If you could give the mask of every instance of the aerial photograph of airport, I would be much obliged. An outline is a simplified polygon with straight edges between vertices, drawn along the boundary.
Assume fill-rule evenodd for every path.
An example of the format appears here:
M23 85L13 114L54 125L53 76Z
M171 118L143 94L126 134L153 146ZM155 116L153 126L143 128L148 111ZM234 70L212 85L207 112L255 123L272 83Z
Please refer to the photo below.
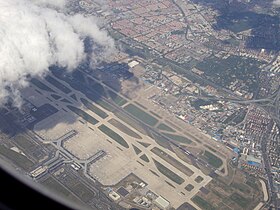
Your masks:
M280 0L0 0L0 168L8 167L23 179L48 192L71 209L134 210L280 210Z

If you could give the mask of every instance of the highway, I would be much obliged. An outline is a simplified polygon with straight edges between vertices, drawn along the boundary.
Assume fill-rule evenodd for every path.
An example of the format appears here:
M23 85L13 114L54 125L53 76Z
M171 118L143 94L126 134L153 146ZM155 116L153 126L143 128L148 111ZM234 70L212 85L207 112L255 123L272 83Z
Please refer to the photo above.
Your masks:
M270 202L276 207L278 207L277 198L277 194L274 190L273 178L272 176L271 169L271 165L270 160L267 149L268 147L268 142L269 138L268 134L266 134L263 139L262 142L262 153L265 166L265 168L267 175L268 182L268 186L270 197ZM273 101L273 108L268 110L267 110L271 118L279 125L280 125L280 90L278 90L276 95Z
M271 171L271 166L269 157L267 151L267 142L269 135L267 134L265 134L262 140L261 144L262 150L262 154L264 162L266 174L267 175L268 187L269 199L270 197L269 203L273 204L276 208L277 206L277 193L275 192L274 191L273 179Z

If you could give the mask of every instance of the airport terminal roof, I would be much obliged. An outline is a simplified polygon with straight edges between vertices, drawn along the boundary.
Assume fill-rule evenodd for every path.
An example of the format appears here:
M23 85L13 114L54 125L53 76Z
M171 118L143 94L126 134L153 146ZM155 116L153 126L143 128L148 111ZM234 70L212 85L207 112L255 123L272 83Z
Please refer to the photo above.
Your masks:
M163 209L164 209L168 208L170 204L167 200L160 196L159 197L154 200L156 201L154 201L157 206Z

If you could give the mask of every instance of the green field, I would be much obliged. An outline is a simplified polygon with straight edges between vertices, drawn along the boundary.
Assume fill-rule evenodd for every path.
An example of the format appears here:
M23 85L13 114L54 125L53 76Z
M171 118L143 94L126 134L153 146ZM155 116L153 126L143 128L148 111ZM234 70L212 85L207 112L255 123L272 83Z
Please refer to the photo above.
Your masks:
M67 99L65 99L65 98L59 101L66 103L73 104L72 102Z
M257 181L255 177L248 177L246 182L246 186L247 185L254 189L255 190L259 190L259 187L256 181Z
M114 112L115 116L119 118L119 119L132 127L139 132L144 135L147 135L147 132L146 131L140 123L135 120L128 117L122 113L120 112Z
M245 209L246 209L246 207L250 204L250 200L244 197L237 193L233 193L230 197L230 199L240 206L241 207Z
M71 90L64 85L62 83L50 76L46 76L45 79L47 81L58 89L62 91L63 93L67 94L71 92Z
M84 119L85 120L90 123L94 125L98 123L99 121L94 118L93 117L82 110L73 106L68 105L67 107L73 112Z
M134 150L136 154L137 155L141 153L142 152L139 148L132 144Z
M162 119L162 117L156 113L152 111L150 111L151 114L160 119Z
M77 98L75 94L72 94L70 97L74 99L76 102L77 100Z
M44 152L46 151L40 149L40 146L29 137L24 135L19 134L14 137L12 141L16 143L19 147L25 154L29 154L32 158L35 162L40 160L46 156L48 154Z
M106 93L103 85L97 82L91 78L89 77L87 77L88 81L88 86L89 84L90 88L96 92L98 92L98 93L106 98L108 98L108 97Z
M235 182L231 184L232 187L238 190L243 193L248 194L252 193L251 192L250 188L246 185L242 183L235 183Z
M195 179L195 182L200 183L204 180L201 176L197 176Z
M154 147L151 151L158 156L173 166L186 175L189 176L193 175L194 172L186 166L177 160L173 157L168 154L162 150L156 147Z
M269 14L265 13L260 13L251 11L237 10L233 10L230 12L224 12L219 16L217 18L217 25L219 29L219 30L223 28L224 29L230 30L235 33L237 33L250 29L253 31L257 29L260 30L270 29L266 27L279 22L278 18L277 17L279 16L270 16Z
M87 100L83 98L81 98L81 101L84 105L86 107L93 112L103 119L104 119L109 116L108 115L106 112L105 112L101 110L101 109L94 105L90 102Z
M192 189L195 187L193 185L189 184L184 188L189 192L193 190Z
M191 144L192 142L192 141L185 137L177 135L167 133L163 133L163 135L164 135L172 140L176 141L177 142L187 144Z
M171 126L178 131L182 131L182 129L173 123L167 120L166 119L166 123L170 125L168 126Z
M122 106L127 103L127 100L120 96L114 92L110 90L108 90L109 95L110 97L114 102L115 103L119 106Z
M14 118L11 113L4 115L1 113L0 114L0 133L10 136L11 136L15 135L18 129L18 127L13 121Z
M171 151L172 151L172 149L170 145L169 140L165 137L161 135L159 135L155 133L152 133L148 134L151 138L155 140L157 144Z
M68 197L69 196L72 194L69 190L62 185L55 179L51 177L49 177L40 184L42 184L47 187L51 190L52 190L60 194L61 195Z
M71 189L72 193L73 192L83 201L87 203L88 202L95 196L95 192L94 194L86 185L81 183L82 182L78 182L74 185L67 186Z
M238 33L249 29L253 27L248 23L245 21L239 20L239 21L229 26L228 29L234 32L234 33Z
M237 80L244 83L244 88L248 89L249 92L254 92L258 85L257 83L258 79L257 75L260 70L260 65L264 64L264 62L261 62L256 59L239 56L232 55L225 59L213 56L207 58L202 61L196 65L196 68L204 72L204 76L208 79L217 84L223 87L228 88L231 83Z
M125 140L118 134L105 125L103 124L98 127L100 131L101 131L112 139L114 140L121 145L126 148L129 148L129 146Z
M143 105L137 102L137 101L133 102L142 108L146 110L148 109Z
M113 112L115 109L112 105L103 100L95 100L97 101L93 101L100 106L108 111Z
M33 141L26 138L27 137L20 135L18 135L14 137L14 141L22 148L25 150L32 150L33 147L34 149L37 145L33 142L31 142Z
M55 179L51 177L48 177L48 178L41 183L41 184L45 186L56 193L76 203L81 203L81 201L76 197L74 195L71 191L66 188Z
M175 132L175 130L163 123L161 123L156 127L159 129L165 131L171 132Z
M194 196L192 199L192 201L196 204L201 208L204 210L215 210L215 208L209 203L205 200L199 196Z
M211 147L207 145L203 145L211 151L215 153L218 152L216 150Z
M137 141L137 142L146 148L150 146L151 144L139 141Z
M62 97L60 96L55 94L51 94L52 98L56 99L54 100L58 100Z
M27 171L31 169L30 168L35 164L33 162L23 155L20 154L2 145L0 145L0 155L2 155L11 161L16 165L19 167L20 167Z
M124 107L124 109L138 119L147 124L151 126L155 126L158 121L157 119L141 109L132 104L128 104L128 105Z
M206 150L203 155L203 158L211 165L216 168L219 168L223 164L222 160L210 152L209 152Z
M108 122L113 125L113 126L117 128L121 131L130 136L134 138L141 139L142 139L142 137L132 130L119 121L115 119L114 120L113 118L108 121Z
M50 88L46 85L37 79L36 78L32 78L31 81L32 84L36 86L42 90L45 90L46 91L55 93L55 91Z
M185 180L181 177L163 165L159 162L154 159L153 160L155 164L155 165L160 172L165 176L174 182L180 185L183 183L184 183Z
M144 154L140 156L140 160L141 159L146 162L150 162L149 161L148 157Z

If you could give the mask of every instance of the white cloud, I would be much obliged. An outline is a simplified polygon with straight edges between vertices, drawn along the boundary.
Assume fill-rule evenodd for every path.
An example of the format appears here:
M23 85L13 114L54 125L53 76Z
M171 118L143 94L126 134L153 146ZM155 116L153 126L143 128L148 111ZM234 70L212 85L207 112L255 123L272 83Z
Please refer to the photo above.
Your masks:
M0 90L0 101L2 101L8 93L4 90L6 86L12 86L15 91L26 84L25 76L29 75L33 76L37 75L41 75L48 71L48 67L55 64L66 67L71 70L75 68L86 56L84 52L84 45L83 41L86 36L90 36L96 44L102 47L104 55L113 50L114 46L113 40L109 37L105 31L100 30L94 17L85 17L81 15L67 15L54 9L54 7L62 9L65 4L65 0L0 0Z
M30 0L33 2L37 4L37 5L46 6L53 6L59 8L64 8L62 7L66 6L66 0Z
M273 3L275 6L280 6L280 0L274 0Z

